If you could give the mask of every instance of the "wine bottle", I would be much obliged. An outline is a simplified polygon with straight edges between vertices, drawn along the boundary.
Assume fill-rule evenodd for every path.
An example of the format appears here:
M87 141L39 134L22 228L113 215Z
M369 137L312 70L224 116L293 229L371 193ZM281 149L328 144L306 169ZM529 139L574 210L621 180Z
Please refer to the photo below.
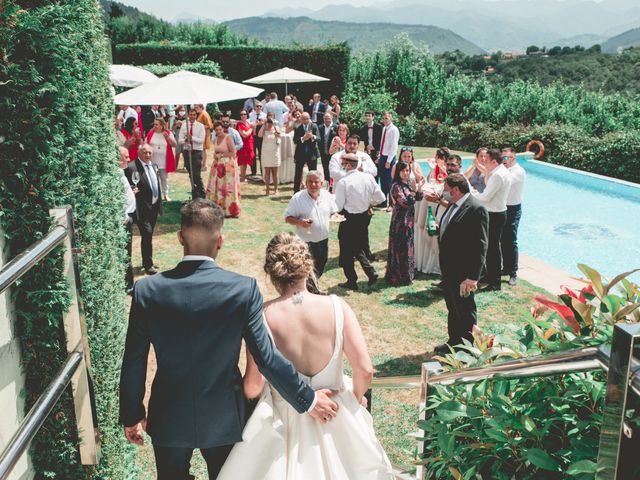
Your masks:
M433 214L432 207L430 206L429 205L428 210L426 225L427 232L429 236L435 236L437 235L436 220L435 216Z

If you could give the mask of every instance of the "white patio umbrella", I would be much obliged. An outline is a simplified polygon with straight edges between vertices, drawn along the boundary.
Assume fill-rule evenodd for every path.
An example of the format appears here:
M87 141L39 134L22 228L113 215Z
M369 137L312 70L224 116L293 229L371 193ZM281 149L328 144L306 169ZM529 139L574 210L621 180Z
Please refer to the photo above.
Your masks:
M150 105L210 103L250 98L257 96L263 89L188 71L180 71L161 78L153 82L144 84L115 96L113 103L123 105Z
M110 66L110 70L109 74L112 85L129 88L136 87L145 83L156 81L159 78L154 74L144 69L129 65L115 64Z
M315 82L328 81L331 79L285 67L247 80L244 80L243 83L263 84L270 84L285 83L285 94L288 94L288 83L300 83Z

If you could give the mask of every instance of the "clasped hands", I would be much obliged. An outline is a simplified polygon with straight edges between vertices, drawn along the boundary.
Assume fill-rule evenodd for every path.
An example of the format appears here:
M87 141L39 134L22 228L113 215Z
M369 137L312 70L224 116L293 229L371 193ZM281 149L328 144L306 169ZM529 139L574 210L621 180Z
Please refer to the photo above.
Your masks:
M147 421L145 417L139 422L132 426L128 427L125 426L124 429L125 436L129 443L140 446L144 445L144 438L142 432L146 432Z

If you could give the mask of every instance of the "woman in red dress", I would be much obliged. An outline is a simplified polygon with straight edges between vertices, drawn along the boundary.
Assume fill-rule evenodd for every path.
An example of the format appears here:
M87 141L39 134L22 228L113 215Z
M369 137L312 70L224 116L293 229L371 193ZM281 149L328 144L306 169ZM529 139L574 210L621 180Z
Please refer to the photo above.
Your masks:
M142 142L142 135L138 126L138 121L134 117L130 117L125 121L125 125L121 131L125 138L124 147L128 149L129 153L130 161L135 161L138 157L138 151L139 147Z
M243 141L243 148L237 152L237 163L240 168L240 182L246 182L246 174L247 166L252 166L255 158L253 131L253 127L249 122L247 112L244 110L240 112L240 119L237 123L236 127Z

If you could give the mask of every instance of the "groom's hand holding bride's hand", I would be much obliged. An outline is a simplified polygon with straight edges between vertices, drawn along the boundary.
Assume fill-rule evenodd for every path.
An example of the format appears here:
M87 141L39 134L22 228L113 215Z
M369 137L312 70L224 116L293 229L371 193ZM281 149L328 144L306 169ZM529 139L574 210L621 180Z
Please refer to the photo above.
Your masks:
M338 392L327 389L323 389L316 391L316 401L314 409L309 412L312 417L322 424L326 423L332 419L337 415L338 407L337 403L330 399Z
M132 426L128 427L125 426L124 429L125 436L130 443L136 445L142 446L144 443L144 439L142 431L146 431L146 417L139 422Z

